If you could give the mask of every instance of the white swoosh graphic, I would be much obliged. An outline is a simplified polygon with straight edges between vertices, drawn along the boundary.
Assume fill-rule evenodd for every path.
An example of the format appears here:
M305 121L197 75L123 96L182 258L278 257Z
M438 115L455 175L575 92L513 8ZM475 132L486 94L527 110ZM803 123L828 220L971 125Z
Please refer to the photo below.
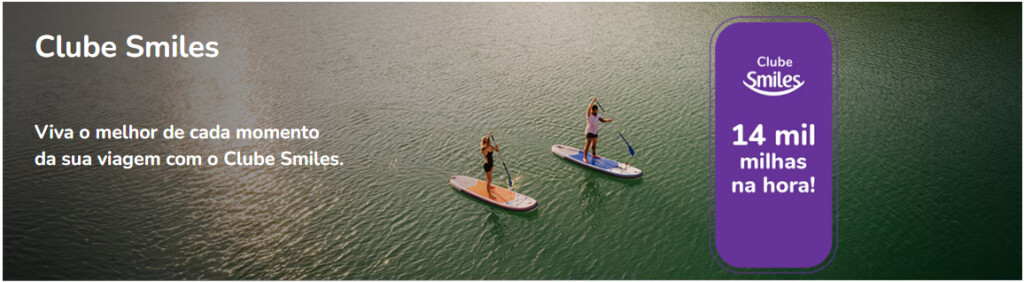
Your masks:
M782 96L790 93L800 88L804 83L803 81L791 88L786 90L778 91L768 91L759 89L754 87L753 85L749 84L745 81L742 83L751 90L759 94L766 96Z

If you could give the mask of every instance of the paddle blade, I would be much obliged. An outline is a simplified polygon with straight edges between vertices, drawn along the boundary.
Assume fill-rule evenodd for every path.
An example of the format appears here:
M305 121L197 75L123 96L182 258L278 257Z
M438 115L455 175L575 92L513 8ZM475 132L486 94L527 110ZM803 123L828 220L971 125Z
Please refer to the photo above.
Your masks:
M507 167L503 161L502 163L507 175L508 185L509 185L509 189L512 189L513 184L512 182L510 173Z
M628 149L631 156L633 156L635 155L635 151L624 137L620 130L618 133L620 136L620 137L624 142L627 146Z

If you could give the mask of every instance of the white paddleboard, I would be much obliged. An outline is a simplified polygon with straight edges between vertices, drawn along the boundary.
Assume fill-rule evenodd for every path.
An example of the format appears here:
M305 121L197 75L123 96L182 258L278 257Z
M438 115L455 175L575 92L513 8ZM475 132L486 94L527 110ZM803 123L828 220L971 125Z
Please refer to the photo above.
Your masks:
M492 182L491 186L494 188L489 196L484 181L472 177L464 176L454 176L449 179L449 184L454 188L488 203L513 211L528 211L538 207L538 202L534 199L525 195L497 186Z
M586 167L611 175L624 178L637 178L643 175L643 172L639 169L617 161L602 157L597 159L593 158L592 154L587 156L587 162L583 162L583 151L577 148L561 145L554 145L551 149L553 153L565 159L580 165Z

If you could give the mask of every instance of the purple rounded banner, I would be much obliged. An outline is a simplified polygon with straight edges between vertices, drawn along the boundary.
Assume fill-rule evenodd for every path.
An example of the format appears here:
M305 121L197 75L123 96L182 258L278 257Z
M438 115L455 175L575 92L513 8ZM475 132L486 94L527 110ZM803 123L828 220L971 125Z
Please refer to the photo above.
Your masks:
M734 22L721 29L713 45L714 165L712 209L713 251L728 270L807 270L822 265L832 252L833 240L833 220L832 133L833 62L832 43L828 33L819 25L809 22Z

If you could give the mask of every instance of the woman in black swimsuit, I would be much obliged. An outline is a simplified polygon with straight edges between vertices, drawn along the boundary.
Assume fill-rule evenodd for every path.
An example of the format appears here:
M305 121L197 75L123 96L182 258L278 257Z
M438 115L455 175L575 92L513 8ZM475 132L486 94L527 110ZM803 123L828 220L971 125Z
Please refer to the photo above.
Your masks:
M492 157L494 151L501 151L496 145L492 145L489 136L492 134L489 131L488 135L483 137L481 141L481 152L485 159L485 162L483 166L486 176L486 185L489 197L491 197L491 190L494 188L491 185L492 179L493 159L493 155Z

